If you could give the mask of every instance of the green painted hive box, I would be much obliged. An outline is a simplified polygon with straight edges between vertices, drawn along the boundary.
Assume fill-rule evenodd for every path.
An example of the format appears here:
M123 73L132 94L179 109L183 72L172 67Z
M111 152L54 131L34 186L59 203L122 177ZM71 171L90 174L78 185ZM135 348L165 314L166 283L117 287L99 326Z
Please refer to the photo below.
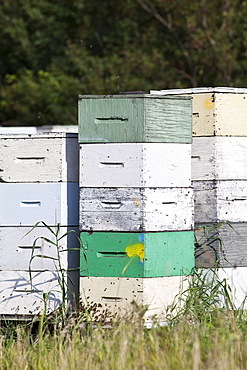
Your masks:
M79 96L79 129L79 143L113 142L115 143L120 142L124 143L139 142L188 143L192 143L192 104L191 97L185 96L156 96L147 94L135 95L121 95L98 96Z
M193 231L181 231L178 232L134 233L127 233L95 232L90 234L86 232L82 232L80 236L82 244L80 262L80 276L87 276L118 277L154 277L177 276L189 274L194 266L194 238Z

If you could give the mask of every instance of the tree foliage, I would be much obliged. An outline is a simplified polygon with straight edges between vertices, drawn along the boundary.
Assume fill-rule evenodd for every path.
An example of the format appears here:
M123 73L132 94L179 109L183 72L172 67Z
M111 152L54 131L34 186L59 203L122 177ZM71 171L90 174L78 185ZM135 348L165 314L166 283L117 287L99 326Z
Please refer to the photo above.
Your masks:
M239 0L111 0L103 1L93 0L89 2L84 0L39 0L2 0L0 6L0 35L1 43L0 54L0 121L2 125L22 125L73 124L77 122L77 98L79 94L111 94L123 91L194 87L201 86L247 86L246 70L247 30L246 18L247 12L247 1Z

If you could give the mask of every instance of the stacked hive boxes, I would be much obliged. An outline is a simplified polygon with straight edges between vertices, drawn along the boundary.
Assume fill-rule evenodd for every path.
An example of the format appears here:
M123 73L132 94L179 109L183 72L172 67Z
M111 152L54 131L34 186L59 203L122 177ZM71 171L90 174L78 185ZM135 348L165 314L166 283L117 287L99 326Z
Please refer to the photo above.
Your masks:
M81 264L81 297L85 303L99 303L105 309L122 314L128 311L132 301L149 306L148 316L161 314L179 291L182 277L188 274L194 265L193 236L193 201L191 185L191 100L187 97L158 97L147 95L126 95L111 96L80 96L79 103L80 180L80 210L79 223L82 243Z
M228 277L232 288L236 287L235 302L237 306L243 300L247 291L247 285L243 278L247 271L247 168L246 164L247 158L247 89L229 88L200 88L196 89L174 90L162 90L160 94L184 94L193 96L193 132L192 157L192 177L195 194L195 221L197 238L201 245L204 241L210 248L197 249L197 266L212 267L217 259L222 269L218 269L220 277ZM207 225L206 230L202 225ZM151 93L157 94L157 90ZM204 235L205 229L208 234Z
M58 280L59 276L59 261L64 270L71 270L69 279L65 273L65 287L68 282L75 293L78 288L76 272L78 268L78 254L76 250L68 252L67 248L78 247L77 238L72 232L58 242L59 254L56 247L53 243L57 241L48 228L49 226L55 233L59 222L61 227L58 237L65 234L71 229L78 229L78 205L79 199L78 168L78 136L74 134L22 134L0 135L0 260L0 315L34 315L42 311L46 299L47 312L54 310L61 302L62 298L61 287ZM29 233L33 226L39 221L43 221L48 227L41 223Z

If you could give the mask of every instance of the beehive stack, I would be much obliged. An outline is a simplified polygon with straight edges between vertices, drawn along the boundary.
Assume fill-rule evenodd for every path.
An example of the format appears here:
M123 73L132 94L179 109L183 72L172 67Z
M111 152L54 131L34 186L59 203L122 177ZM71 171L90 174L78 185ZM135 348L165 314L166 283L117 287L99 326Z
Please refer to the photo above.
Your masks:
M48 313L58 307L62 299L61 287L58 281L58 255L56 246L41 237L49 238L54 243L55 239L48 227L55 231L59 222L61 226L60 237L72 229L78 229L78 204L79 200L78 167L78 139L76 134L20 134L0 135L0 251L0 284L1 288L0 297L0 314L8 317L22 315L28 316L40 313L45 306L45 299ZM60 264L65 271L70 270L68 280L65 272L65 289L68 283L75 294L78 288L76 267L79 252L73 251L60 253ZM59 241L59 251L78 246L76 235L72 233ZM46 222L47 228L41 223L29 233L33 226L40 221ZM69 284L72 279L73 285ZM38 255L43 257L34 257Z
M164 90L158 93L165 95L179 95L184 94L193 96L193 132L192 155L192 177L195 194L195 218L196 234L201 244L205 243L210 248L199 248L197 252L197 266L212 267L216 260L223 269L219 269L219 275L224 277L228 276L231 287L237 289L234 300L237 306L243 300L247 291L247 285L242 277L247 273L247 168L246 164L247 158L247 89L229 88L199 88L197 89L173 90ZM210 233L204 235L205 230ZM152 94L158 94L154 90Z
M99 303L103 309L122 315L131 309L131 301L149 306L147 321L154 314L161 315L179 291L181 282L194 265L193 236L193 201L191 185L191 100L187 97L157 97L146 94L136 95L94 96L80 96L79 101L80 183L80 210L79 223L83 248L81 255L81 298L86 303Z

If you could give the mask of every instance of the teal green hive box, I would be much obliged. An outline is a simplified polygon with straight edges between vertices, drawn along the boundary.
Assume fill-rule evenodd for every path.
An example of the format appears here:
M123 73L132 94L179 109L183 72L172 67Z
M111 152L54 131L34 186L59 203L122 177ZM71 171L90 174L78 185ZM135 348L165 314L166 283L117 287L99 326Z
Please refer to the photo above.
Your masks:
M126 233L96 232L92 233L82 232L80 236L82 244L80 262L80 276L87 276L116 277L154 277L177 276L189 274L194 266L194 238L193 231L182 231L178 232L136 233Z
M95 143L99 142L104 143L121 143L141 142L178 143L192 143L192 104L191 97L185 96L158 96L146 94L123 95L119 95L93 96L79 96L79 106L78 110L79 114L79 126L78 131L80 143Z

